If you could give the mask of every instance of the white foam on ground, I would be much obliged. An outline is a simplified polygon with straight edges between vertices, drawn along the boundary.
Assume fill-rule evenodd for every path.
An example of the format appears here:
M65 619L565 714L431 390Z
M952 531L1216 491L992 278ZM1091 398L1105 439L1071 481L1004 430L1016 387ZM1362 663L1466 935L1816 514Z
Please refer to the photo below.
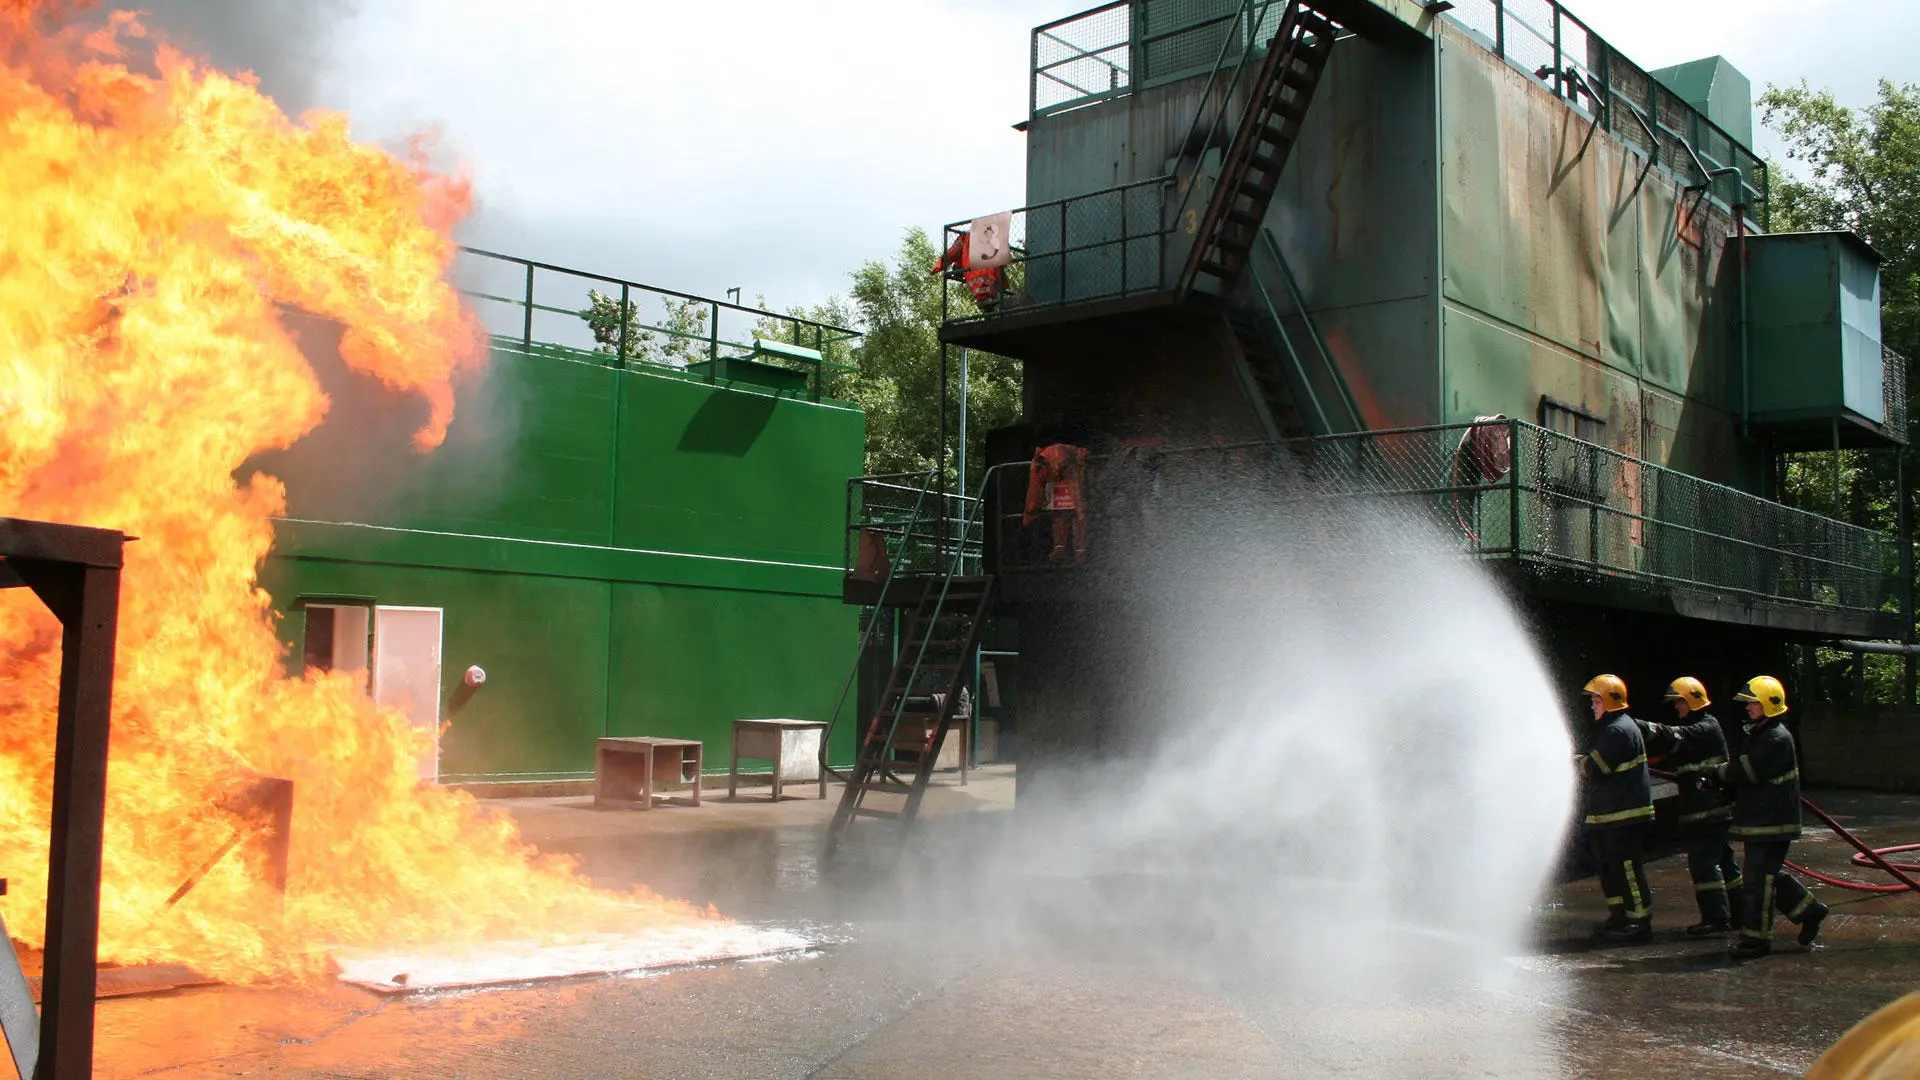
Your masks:
M498 942L444 947L404 953L346 950L334 952L342 982L383 993L396 993L481 987L594 975L626 973L761 957L809 948L817 943L792 931L741 924L716 923L660 927L619 935L589 935L547 942Z

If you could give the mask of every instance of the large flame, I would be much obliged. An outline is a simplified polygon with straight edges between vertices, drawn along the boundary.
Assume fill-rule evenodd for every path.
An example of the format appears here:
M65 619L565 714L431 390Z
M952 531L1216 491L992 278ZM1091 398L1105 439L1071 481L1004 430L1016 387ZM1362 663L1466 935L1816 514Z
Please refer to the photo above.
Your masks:
M285 677L267 598L255 582L285 490L271 478L236 484L233 472L254 453L291 444L318 424L327 404L312 371L275 316L282 303L341 322L346 363L430 404L430 419L414 438L422 452L438 445L452 416L452 380L484 357L479 330L443 277L453 252L447 231L469 206L466 182L350 140L345 117L320 113L292 122L248 80L209 71L167 47L148 48L140 22L124 12L37 33L56 19L29 0L0 0L0 5L0 514L115 528L131 533L121 596L102 904L101 956L123 962L171 959L233 981L305 976L323 970L326 947L460 941L703 917L686 905L594 892L564 863L540 858L468 797L416 785L417 738L345 676ZM0 590L0 846L7 928L30 945L42 941L59 627L27 590ZM284 897L266 883L264 857L250 844L232 850L176 905L168 896L249 820L223 803L259 774L292 778L296 792L290 884Z

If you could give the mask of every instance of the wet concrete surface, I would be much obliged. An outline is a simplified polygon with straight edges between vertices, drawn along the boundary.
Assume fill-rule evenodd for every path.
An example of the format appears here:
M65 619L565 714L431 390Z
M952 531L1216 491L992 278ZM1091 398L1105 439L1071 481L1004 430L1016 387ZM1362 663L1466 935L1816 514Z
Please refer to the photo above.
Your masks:
M942 896L967 879L967 858L1012 821L1012 775L994 769L965 788L942 785L928 797L924 852L906 877L858 868L821 874L820 839L833 800L768 803L762 793L646 813L599 813L581 798L500 803L544 849L575 853L595 880L614 887L643 881L662 893L714 904L732 917L810 930L827 943L810 954L639 977L597 978L538 986L384 998L344 987L270 989L204 988L100 1003L99 1076L780 1078L830 1080L902 1078L1579 1077L1583 1078L1797 1076L1852 1023L1915 986L1920 947L1920 900L1817 890L1834 909L1817 950L1800 950L1783 922L1773 957L1738 966L1725 959L1723 941L1690 941L1680 931L1696 917L1683 863L1654 866L1657 941L1623 949L1593 948L1586 932L1605 911L1594 881L1554 889L1540 912L1532 945L1504 962L1504 978L1449 982L1447 943L1414 935L1376 943L1420 957L1404 981L1359 994L1330 990L1282 953L1231 952L1202 934L1105 918L1097 892L1080 902L1087 917L1016 929L998 923L992 896ZM1876 846L1920 840L1920 799L1831 791L1814 797ZM1795 856L1825 871L1865 877L1845 867L1851 851L1824 832L1810 832ZM1315 901L1273 929L1275 941L1316 936Z

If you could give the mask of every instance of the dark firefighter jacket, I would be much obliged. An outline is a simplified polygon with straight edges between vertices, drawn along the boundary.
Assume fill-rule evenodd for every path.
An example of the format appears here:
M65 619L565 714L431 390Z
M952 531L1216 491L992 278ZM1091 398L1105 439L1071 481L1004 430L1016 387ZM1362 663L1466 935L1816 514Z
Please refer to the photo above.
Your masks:
M1796 749L1791 735L1777 717L1765 719L1747 730L1742 750L1724 769L1725 778L1735 791L1735 802L1730 836L1750 840L1786 840L1801 834L1800 788Z
M1698 828L1724 824L1732 818L1730 794L1720 779L1720 769L1729 762L1724 728L1711 714L1697 711L1689 714L1688 723L1677 725L1648 725L1647 748L1662 769L1673 774L1679 790L1678 821L1682 826Z
M1611 828L1650 823L1654 815L1646 753L1639 724L1623 709L1608 714L1594 725L1591 742L1581 764L1584 781L1585 824L1595 828Z

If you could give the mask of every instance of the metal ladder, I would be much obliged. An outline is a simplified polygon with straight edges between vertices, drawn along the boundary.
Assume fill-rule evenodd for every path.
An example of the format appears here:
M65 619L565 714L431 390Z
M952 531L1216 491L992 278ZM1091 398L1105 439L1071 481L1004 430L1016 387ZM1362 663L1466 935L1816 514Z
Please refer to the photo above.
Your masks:
M1182 281L1183 293L1208 278L1219 295L1230 293L1255 242L1332 49L1336 28L1332 21L1299 0L1290 0L1250 89L1249 100L1227 152L1219 181L1197 230Z
M902 844L915 818L956 712L962 688L967 685L993 599L994 578L983 574L964 575L966 537L972 522L972 510L962 518L953 556L944 574L928 577L907 621L889 682L860 736L854 767L828 830L824 855L831 858L859 820L868 819L896 825L895 841ZM888 808L868 805L871 795L895 796L902 801Z

